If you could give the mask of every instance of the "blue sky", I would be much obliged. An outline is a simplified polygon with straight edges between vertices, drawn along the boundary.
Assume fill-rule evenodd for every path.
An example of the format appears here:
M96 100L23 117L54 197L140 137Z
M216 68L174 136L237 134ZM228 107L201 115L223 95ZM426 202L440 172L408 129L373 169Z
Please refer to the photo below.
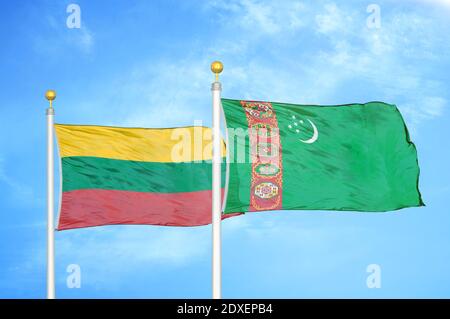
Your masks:
M0 18L0 94L1 99L0 114L0 298L45 298L46 216L45 89L53 88L59 93L55 103L57 123L158 127L191 125L198 119L208 126L211 122L210 87L213 77L209 69L210 62L219 58L225 65L222 80L224 97L308 104L339 104L377 100L398 104L417 147L421 170L420 189L427 206L380 214L295 211L249 214L223 222L223 297L230 298L310 298L450 297L450 211L448 207L450 192L449 104L450 62L450 0L396 1L258 1L254 0L208 1L76 1L81 9L81 29L69 29L66 25L68 1L1 1ZM211 227L181 228L146 226L109 226L56 233L56 294L62 298L210 298ZM78 264L81 268L81 289L69 289L66 285L68 264ZM366 266L377 263L381 268L381 289L368 289ZM381 28L369 28L366 21L370 14L366 10L369 4L377 4L381 10Z

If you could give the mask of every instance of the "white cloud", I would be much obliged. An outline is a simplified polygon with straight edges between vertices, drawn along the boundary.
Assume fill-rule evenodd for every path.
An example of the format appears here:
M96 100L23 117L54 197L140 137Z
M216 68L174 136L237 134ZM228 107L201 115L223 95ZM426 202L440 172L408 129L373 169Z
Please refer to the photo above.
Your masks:
M415 99L411 100L407 103L401 107L405 114L411 121L410 127L414 133L417 129L417 126L424 121L433 119L442 115L447 105L447 100L441 97L429 96L425 96Z
M450 0L419 0L419 1L424 3L429 4L440 6L446 7L446 8L450 9Z
M82 23L81 28L77 28L69 29L66 25L65 21L61 21L50 15L45 18L46 25L49 29L45 35L38 33L33 36L33 49L37 52L44 55L57 55L69 50L77 50L87 55L91 53L95 45L95 38L94 34L84 22Z
M412 101L422 101L430 97L446 100L442 82L430 80L416 61L439 62L445 55L447 47L442 45L446 40L429 36L442 34L430 17L407 11L401 12L383 10L382 16L383 21L381 29L370 29L366 27L367 14L365 7L357 8L331 3L304 4L299 2L237 0L208 2L204 8L206 12L222 19L217 34L217 41L201 51L196 50L177 63L162 61L145 62L129 74L119 96L131 96L123 101L138 100L125 120L127 125L151 126L188 125L195 119L205 119L205 109L209 109L211 73L208 65L213 59L223 57L225 70L222 76L225 96L252 99L264 99L297 103L332 104L356 102L353 91L348 93L348 99L336 99L337 95L358 82L364 82L372 94L369 98L398 104L400 108L406 110L407 122L418 123L425 118L429 120L442 114L443 107L433 113ZM286 47L287 51L278 47Z
M90 53L92 50L94 46L94 37L92 32L86 27L82 27L81 29L75 31L80 32L73 36L73 40L68 40L70 41L74 41L74 42L82 51L86 53Z
M103 227L71 231L65 231L57 233L57 242L59 257L63 259L69 259L78 264L92 264L90 260L95 260L101 269L107 260L127 260L130 266L143 265L150 267L156 264L169 264L177 266L192 262L198 257L206 254L209 246L209 234L206 228L186 228L151 226L120 226L110 227ZM121 265L108 265L109 271L116 267L115 271L120 271ZM86 249L74 249L81 246Z
M18 179L11 178L7 171L5 167L5 162L4 157L0 156L0 183L4 183L8 188L10 192L11 200L13 200L17 203L22 205L29 203L33 204L43 205L44 201L43 199L36 196L32 188L28 185L17 180ZM3 193L2 196L6 196Z
M209 61L203 57L201 58L195 57L174 63L164 62L157 63L151 62L133 70L123 87L121 93L130 96L131 101L139 98L140 102L134 105L129 115L125 120L125 125L167 127L173 126L192 125L194 120L205 119L201 108L208 105L212 75L209 69Z
M420 66L426 61L429 65L433 63L439 63L449 52L449 47L441 44L447 42L435 35L442 34L433 20L429 17L410 12L404 12L391 14L383 13L382 17L383 21L382 28L378 29L361 28L362 22L365 17L351 10L343 10L329 5L325 9L329 14L325 17L319 13L319 31L334 35L329 38L329 42L332 46L332 50L321 50L317 58L311 65L312 70L316 70L321 83L325 83L323 91L332 90L350 81L365 81L366 85L372 85L372 90L378 93L378 98L398 105L405 115L406 119L416 132L419 124L424 120L430 120L443 114L446 103L446 93L443 82L430 80L427 71ZM347 29L341 30L343 23ZM335 35L334 31L340 31L339 35ZM334 23L329 21L342 21Z
M151 272L155 270L160 270L162 265L168 270L174 271L178 268L182 268L205 259L211 252L211 226L186 227L135 226L110 226L56 232L56 260L61 267L71 263L78 264L85 273L89 273L89 278L83 281L83 285L96 286L114 285L121 280L121 276L130 276L139 271ZM242 215L225 220L222 224L224 237L231 238L246 226L246 221L241 219ZM32 258L41 258L39 253Z
M423 103L426 109L425 110L426 114L427 114L431 117L437 117L442 115L447 104L447 102L444 98L440 97L426 97L423 101Z
M130 72L117 74L114 78L109 78L102 82L96 90L97 94L78 102L73 108L69 105L66 109L74 109L74 115L89 114L83 121L94 118L92 114L102 118L102 125L115 125L133 127L173 127L191 125L197 120L202 120L204 125L210 125L210 116L205 112L210 104L210 87L214 76L209 69L211 61L204 55L195 55L175 62L166 60L156 60L143 61L130 68Z
M369 29L366 25L367 14L365 6L356 7L343 4L316 2L312 4L301 4L297 10L293 9L292 2L266 1L262 2L241 0L230 2L216 1L208 6L223 15L230 14L223 19L229 24L220 31L220 44L213 44L217 47L235 42L244 43L238 55L234 54L226 66L226 74L230 75L228 82L224 82L224 86L235 92L240 92L241 98L267 99L301 103L323 103L328 104L358 102L353 100L354 92L349 92L348 100L336 100L337 95L358 82L363 82L373 95L368 99L383 100L397 104L405 110L414 105L415 112L408 112L409 122L419 123L422 118L431 119L442 114L443 107L439 108L440 112L430 112L412 101L426 100L430 96L445 100L446 93L442 82L430 80L425 68L420 67L425 61L429 64L442 62L450 51L448 35L444 36L432 16L409 11L382 10L382 25L381 29ZM301 29L292 30L287 27L290 13L299 21L303 21ZM267 54L270 58L264 58L260 54ZM273 61L278 61L275 69ZM284 51L280 46L289 48ZM265 20L264 27L259 26ZM267 17L269 11L274 12Z
M327 34L337 32L344 32L348 30L348 26L352 23L352 18L350 15L346 14L333 3L324 5L324 13L320 13L316 15L315 20L317 24L317 30L319 33L323 33Z
M234 25L238 25L255 37L266 35L278 35L284 32L292 32L297 30L304 26L304 22L301 18L306 5L299 1L268 1L246 0L223 1L217 0L212 2L208 1L206 5L206 9L219 10L224 16L224 22L228 20L226 24ZM232 23L229 22L231 16Z

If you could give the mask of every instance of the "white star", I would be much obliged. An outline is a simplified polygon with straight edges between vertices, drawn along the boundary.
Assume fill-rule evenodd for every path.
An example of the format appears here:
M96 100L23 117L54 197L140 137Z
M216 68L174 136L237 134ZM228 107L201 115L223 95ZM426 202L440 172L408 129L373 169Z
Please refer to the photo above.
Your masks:
M292 125L288 125L288 128L291 129L292 127Z
M303 124L304 123L303 120L300 120L300 123Z
M299 124L296 122L292 123L296 126Z
M300 132L299 129L294 130L297 132L295 133L299 133Z
M293 114L292 119L296 119L295 114L294 116Z

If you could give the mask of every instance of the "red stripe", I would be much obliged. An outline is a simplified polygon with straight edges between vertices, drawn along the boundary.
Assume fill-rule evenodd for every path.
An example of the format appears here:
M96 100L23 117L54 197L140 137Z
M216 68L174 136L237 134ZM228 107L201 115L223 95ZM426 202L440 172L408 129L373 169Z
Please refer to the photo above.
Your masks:
M176 193L150 193L110 190L85 189L66 192L63 192L62 201L58 230L64 230L77 228L107 225L130 224L176 226L194 226L211 224L211 202L212 190L194 192ZM225 214L222 219L235 216L240 214Z

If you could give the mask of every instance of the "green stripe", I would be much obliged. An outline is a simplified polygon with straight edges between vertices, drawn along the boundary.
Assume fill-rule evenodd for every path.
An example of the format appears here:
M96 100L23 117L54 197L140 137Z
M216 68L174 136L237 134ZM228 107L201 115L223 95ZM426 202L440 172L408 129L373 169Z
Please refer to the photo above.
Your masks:
M171 193L182 192L190 192L206 190L210 190L212 181L212 164L206 162L170 163L148 162L131 161L94 157L62 157L63 187L63 192L81 189L94 189L119 190L141 192ZM225 173L226 167L222 163L222 185L225 185Z

